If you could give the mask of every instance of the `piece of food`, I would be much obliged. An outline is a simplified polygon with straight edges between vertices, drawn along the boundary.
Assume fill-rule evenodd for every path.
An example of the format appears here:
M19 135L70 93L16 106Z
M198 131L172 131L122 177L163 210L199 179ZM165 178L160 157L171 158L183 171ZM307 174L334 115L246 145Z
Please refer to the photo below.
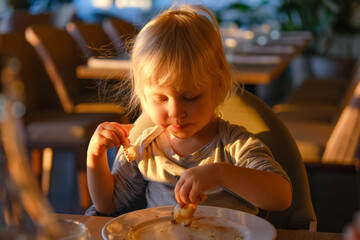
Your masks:
M137 152L135 146L134 146L129 143L125 143L123 146L124 153L127 161L130 162L136 159L137 155ZM124 124L123 126L130 132L131 130L134 126L133 124Z
M179 223L185 226L189 226L192 222L193 217L196 210L196 208L198 204L196 203L191 203L183 206L182 208L177 204L174 209L173 215L173 219L175 223Z
M196 203L193 203L185 204L182 208L178 203L175 207L173 213L173 222L175 223L179 223L185 226L189 226L192 222L192 220L198 204L206 200L207 196L208 195L202 194L201 197L200 201Z
M125 145L127 146L123 146L125 156L127 161L130 162L136 159L137 155L136 149L135 146L134 146L130 144Z

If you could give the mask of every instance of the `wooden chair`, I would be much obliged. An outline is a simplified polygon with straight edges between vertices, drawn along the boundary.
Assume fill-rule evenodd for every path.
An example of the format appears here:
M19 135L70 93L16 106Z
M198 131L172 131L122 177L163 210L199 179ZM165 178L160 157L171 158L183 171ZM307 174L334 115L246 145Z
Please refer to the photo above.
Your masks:
M249 92L246 91L238 93L227 101L220 110L224 119L228 120L232 123L244 126L262 140L270 149L274 155L276 161L280 163L287 173L292 181L293 193L293 200L291 205L287 210L276 212L270 212L266 218L278 229L309 229L316 232L316 218L311 200L309 187L306 170L294 140L285 126L271 109L261 100ZM135 127L131 130L129 138L133 143L145 128L153 126L152 122L148 115L143 114L135 121Z
M31 26L26 29L25 35L27 40L34 48L40 57L53 84L64 111L68 113L97 113L101 112L106 113L116 113L120 115L124 115L125 111L123 107L119 104L106 99L106 91L102 92L98 85L94 84L95 82L90 80L78 79L76 75L76 67L81 64L85 64L85 60L79 52L76 44L70 35L64 29L60 29L48 24ZM128 121L126 116L123 121Z
M19 79L18 83L24 91L24 103L26 107L26 112L24 118L26 144L29 150L33 170L35 174L41 182L42 188L45 195L49 192L49 187L52 158L52 154L56 154L59 151L65 150L73 153L75 162L74 166L76 170L78 178L78 187L80 202L80 206L85 210L90 204L90 199L87 188L86 173L86 150L91 136L98 124L105 121L122 121L123 116L115 113L69 113L64 111L59 100L55 88L49 78L40 59L33 47L26 41L24 33L15 32L17 33L0 34L0 49L6 52L20 62Z
M281 118L292 119L312 120L326 122L331 122L336 123L337 120L346 103L345 99L349 94L350 89L356 79L354 70L360 63L360 61L354 65L354 61L347 61L346 64L347 68L341 74L341 76L330 77L326 78L319 78L311 77L307 79L298 87L292 91L290 93L282 102L275 105L273 109ZM342 64L339 61L338 64Z
M131 48L131 44L129 44L138 33L140 31L136 26L131 23L128 22L121 19L112 17L113 18L108 18L103 21L102 25L104 30L116 47L118 52L121 56L126 56L127 53L130 52Z
M307 98L303 99L301 111L295 108L292 112L282 113L278 114L295 139L299 148L309 176L309 179L315 210L318 215L318 228L323 230L341 231L344 225L351 221L354 212L359 208L360 178L360 106L360 60L355 67L352 78L348 82L348 87L343 89L343 96L333 103L333 109L330 108L324 109L324 106L331 105L331 101L324 101L321 105L319 101L315 101L304 104ZM324 88L313 89L314 95L318 90L318 94L327 99L326 95L332 98L334 98L325 90L331 88L331 85ZM301 112L307 112L307 117L301 116ZM335 222L327 219L333 219L337 219ZM294 104L292 103L288 105L291 108ZM309 93L305 96L310 96L313 94Z
M107 57L119 56L118 50L108 36L104 31L101 25L96 23L85 23L77 21L77 22L73 21L66 24L66 29L73 38L81 50L84 56L88 58L92 56Z
M335 110L331 112L331 119L311 118L312 116L317 114L317 111L313 114L309 114L309 118L305 119L301 117L297 118L293 116L285 115L280 113L279 115L294 137L302 155L304 161L309 162L321 163L344 164L355 164L359 158L359 151L360 121L358 121L359 111L359 107L358 100L359 96L358 89L360 85L360 61L358 61L351 80L342 98L337 104ZM318 113L322 115L321 111L326 111L319 108Z
M360 68L359 66L358 77L358 81L349 99L347 99L347 103L342 112L332 132L330 137L327 142L326 147L322 156L322 163L333 163L349 165L358 165L360 158Z

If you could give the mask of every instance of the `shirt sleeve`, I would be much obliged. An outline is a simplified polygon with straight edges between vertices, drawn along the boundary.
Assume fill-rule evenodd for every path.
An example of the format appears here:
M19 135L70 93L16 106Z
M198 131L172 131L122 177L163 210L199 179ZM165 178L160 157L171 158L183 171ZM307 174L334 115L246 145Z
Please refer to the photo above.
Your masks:
M114 179L115 188L114 189L114 203L115 209L117 214L122 214L127 212L136 210L141 209L146 207L146 200L145 193L148 182L144 179L137 166L136 161L127 162L121 147L117 155L117 159L114 164L112 172Z
M235 125L228 125L227 130L227 134L228 138L227 140L228 144L226 144L225 150L229 159L234 165L254 169L274 172L282 176L290 182L289 178L285 171L279 163L275 161L273 155L267 146L259 139L252 133L249 132L243 127Z

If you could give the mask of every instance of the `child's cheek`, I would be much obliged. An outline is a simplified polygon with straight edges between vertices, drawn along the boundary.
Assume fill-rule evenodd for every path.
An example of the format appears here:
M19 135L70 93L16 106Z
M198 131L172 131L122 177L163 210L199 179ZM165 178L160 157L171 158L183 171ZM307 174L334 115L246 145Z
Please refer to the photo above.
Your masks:
M150 113L149 114L154 124L156 124L156 125L164 127L165 124L166 126L167 120L167 114L165 112L161 111L153 111Z

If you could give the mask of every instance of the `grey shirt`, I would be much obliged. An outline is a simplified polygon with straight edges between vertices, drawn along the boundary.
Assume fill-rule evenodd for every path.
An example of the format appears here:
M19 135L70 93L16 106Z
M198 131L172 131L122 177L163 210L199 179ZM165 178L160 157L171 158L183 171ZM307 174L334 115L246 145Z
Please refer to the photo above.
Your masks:
M143 208L148 208L162 206L168 206L177 204L174 193L174 187L182 172L188 168L212 163L223 162L242 167L274 172L282 176L290 182L289 178L281 166L275 161L271 152L262 142L251 133L241 126L231 124L224 120L220 119L219 124L219 134L198 151L188 156L182 157L175 153L169 143L163 129L156 126L145 130L135 143L137 154L136 160L127 163L121 147L116 157L112 172L115 181L114 198L114 204L115 208L111 215L116 216L131 211ZM222 186L219 186L204 193L209 197L201 205L225 207L257 214L258 208ZM95 213L94 206L87 211L86 215L91 215Z
M284 177L290 182L289 178L281 166L275 161L271 152L262 142L251 133L247 132L245 128L237 125L233 125L224 120L220 119L219 124L219 134L198 151L190 155L183 157L176 154L171 147L162 128L154 127L144 130L142 135L137 140L135 144L137 151L137 159L129 163L126 161L122 149L119 150L112 172L115 180L114 203L115 208L113 216L129 211L141 208L175 205L177 204L174 194L174 187L182 172L188 168L212 163L223 162L243 167L274 172ZM201 205L225 207L253 213L258 213L258 208L221 186L219 186L204 193L209 197Z

